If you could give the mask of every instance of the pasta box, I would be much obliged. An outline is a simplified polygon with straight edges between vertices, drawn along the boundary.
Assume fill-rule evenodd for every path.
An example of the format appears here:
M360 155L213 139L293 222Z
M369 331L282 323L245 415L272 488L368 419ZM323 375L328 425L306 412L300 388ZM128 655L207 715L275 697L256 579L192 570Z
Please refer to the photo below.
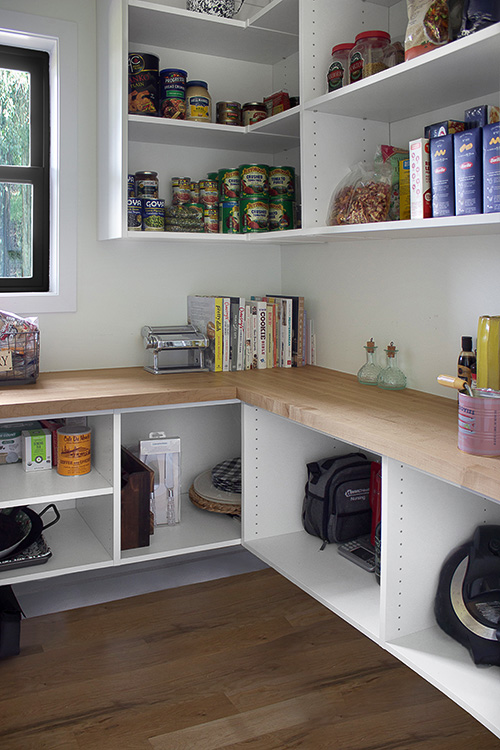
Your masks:
M453 136L451 134L436 138L431 138L430 143L431 182L432 200L432 214L434 217L445 216L453 216L455 212L454 159Z
M500 212L500 124L499 122L487 125L483 129L483 209L484 213L489 213Z
M483 159L482 150L482 128L474 128L453 135L454 143L455 194L456 215L465 215L482 213L482 163Z

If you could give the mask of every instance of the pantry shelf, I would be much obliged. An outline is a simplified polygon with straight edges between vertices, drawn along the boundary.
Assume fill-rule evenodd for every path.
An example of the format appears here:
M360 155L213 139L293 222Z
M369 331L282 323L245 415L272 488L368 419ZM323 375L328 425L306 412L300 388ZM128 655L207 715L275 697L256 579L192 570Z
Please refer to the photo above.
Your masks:
M416 92L425 92L425 109L429 112L456 104L472 98L479 99L498 92L500 61L500 27L499 23L443 47L343 88L339 91L321 96L309 101L305 105L306 110L366 119L387 123L394 122L422 114L422 98ZM440 86L435 86L435 80L440 80Z
M296 52L298 47L297 27L298 23L298 0L280 0L274 3L248 22L230 19L173 8L144 0L129 0L129 18L130 38L131 44L143 44L181 50L194 50L202 54L216 54L228 58L268 64L272 64ZM280 28L291 28L290 32L284 32ZM295 17L294 21L286 20Z
M59 501L71 499L105 495L113 492L112 486L93 466L90 473L80 476L60 476L55 470L31 472L26 472L20 463L2 468L2 495L0 503L0 507L9 507L20 505Z
M239 127L214 123L203 123L140 115L128 115L129 140L133 142L150 143L189 147L196 147L265 153L275 153L299 146L299 108L295 108L263 121L262 126Z

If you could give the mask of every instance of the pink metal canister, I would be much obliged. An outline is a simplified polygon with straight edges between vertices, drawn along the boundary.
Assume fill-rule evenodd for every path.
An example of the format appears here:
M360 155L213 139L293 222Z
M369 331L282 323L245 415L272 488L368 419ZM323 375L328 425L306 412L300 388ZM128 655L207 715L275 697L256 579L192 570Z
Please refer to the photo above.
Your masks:
M459 392L458 419L458 448L467 453L486 456L495 456L500 455L500 393L489 389L477 389L473 397Z

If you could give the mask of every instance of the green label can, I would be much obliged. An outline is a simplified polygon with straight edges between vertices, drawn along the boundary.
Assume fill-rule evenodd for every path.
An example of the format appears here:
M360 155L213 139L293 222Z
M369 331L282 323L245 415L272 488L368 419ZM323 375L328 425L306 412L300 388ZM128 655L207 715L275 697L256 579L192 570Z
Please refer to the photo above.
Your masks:
M143 227L144 231L164 231L165 227L165 200L156 198L154 199L142 199Z
M267 197L263 196L253 196L255 197L243 198L240 202L240 224L242 233L252 233L268 231L269 213L269 202Z
M285 166L279 167L271 167L269 171L269 193L272 197L277 196L291 200L295 200L295 171L293 167Z
M281 231L295 228L294 223L295 206L293 201L291 200L279 198L271 198L269 206L269 231Z
M219 170L218 176L219 188L219 193L221 201L230 201L239 199L240 195L240 174L238 168L230 168L224 169L225 168Z
M227 201L219 203L219 232L231 234L240 232L240 207L238 201Z
M267 196L269 193L269 169L268 165L260 164L246 164L239 167L240 179L241 186L240 191L241 197L260 196Z

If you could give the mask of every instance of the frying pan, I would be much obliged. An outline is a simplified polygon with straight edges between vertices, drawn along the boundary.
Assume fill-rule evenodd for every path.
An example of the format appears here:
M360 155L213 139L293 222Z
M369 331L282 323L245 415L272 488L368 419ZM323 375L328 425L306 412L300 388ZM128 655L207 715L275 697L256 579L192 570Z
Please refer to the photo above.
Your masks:
M26 506L24 506L18 509L15 518L17 522L21 525L24 533L13 546L0 550L0 559L8 556L15 551L20 551L27 548L37 540L43 531L56 523L60 518L60 514L57 508L54 504L50 504L38 513ZM44 525L42 517L50 508L55 515L55 519Z

